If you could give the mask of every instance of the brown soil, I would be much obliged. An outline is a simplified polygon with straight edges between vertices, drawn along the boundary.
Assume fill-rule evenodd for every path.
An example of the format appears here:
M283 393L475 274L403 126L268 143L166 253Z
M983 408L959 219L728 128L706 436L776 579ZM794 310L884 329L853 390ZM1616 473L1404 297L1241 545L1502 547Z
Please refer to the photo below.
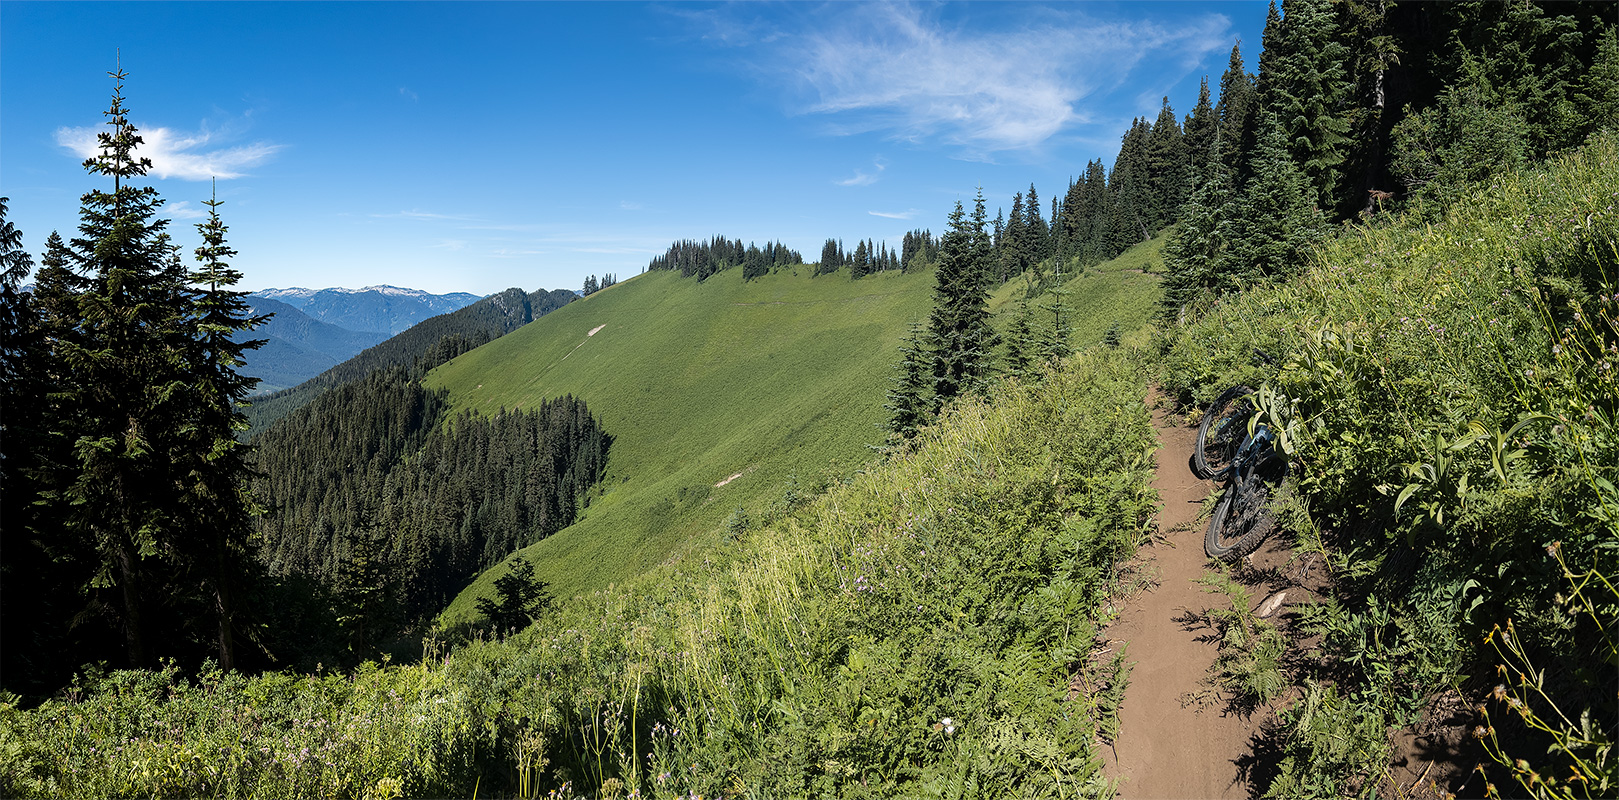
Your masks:
M1219 487L1192 474L1190 463L1197 430L1182 424L1154 391L1154 425L1161 442L1154 485L1164 505L1157 519L1158 536L1128 569L1137 574L1157 573L1157 586L1127 600L1118 619L1107 629L1105 645L1115 648L1127 644L1127 659L1135 664L1119 712L1119 739L1102 752L1107 775L1119 782L1118 796L1127 800L1167 798L1241 798L1264 793L1278 762L1275 710L1287 707L1299 694L1294 686L1269 707L1242 709L1212 687L1207 675L1218 654L1218 634L1206 624L1206 610L1229 602L1225 596L1208 593L1197 583L1210 565L1202 550L1206 519L1199 519L1203 502ZM1391 733L1391 764L1379 781L1379 796L1414 798L1473 797L1483 787L1464 742L1471 715L1460 698L1448 693L1432 698L1419 723ZM1318 554L1294 553L1282 538L1273 536L1235 570L1233 577L1250 590L1254 613L1277 625L1290 639L1294 678L1316 643L1297 634L1295 606L1315 601L1329 592L1330 577Z
M1142 558L1158 571L1158 587L1133 598L1106 632L1112 642L1128 642L1127 660L1135 662L1119 713L1121 733L1111 749L1102 750L1107 774L1120 782L1119 797L1131 800L1150 798L1241 798L1250 795L1244 776L1251 739L1259 733L1259 722L1214 707L1204 708L1189 698L1206 689L1204 679L1217 654L1217 646L1202 627L1186 622L1224 599L1204 592L1196 581L1204 574L1203 527L1197 523L1202 504L1216 486L1193 475L1189 464L1197 431L1177 424L1163 409L1154 410L1154 423L1161 441L1155 487L1164 505L1156 522L1161 538L1142 550Z

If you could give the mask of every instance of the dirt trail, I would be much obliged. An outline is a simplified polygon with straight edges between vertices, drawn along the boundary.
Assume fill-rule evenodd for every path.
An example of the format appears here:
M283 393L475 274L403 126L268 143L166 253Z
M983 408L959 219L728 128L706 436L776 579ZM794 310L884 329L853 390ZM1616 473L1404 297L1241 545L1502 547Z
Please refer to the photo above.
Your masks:
M1119 713L1120 734L1112 749L1102 748L1108 776L1122 780L1118 796L1130 800L1169 798L1244 798L1250 790L1239 774L1238 760L1246 760L1257 724L1226 713L1217 705L1203 708L1182 699L1205 688L1202 682L1218 651L1215 643L1198 640L1208 634L1207 628L1189 630L1185 622L1189 612L1196 614L1224 601L1195 582L1204 573L1203 528L1192 522L1215 485L1192 474L1189 463L1197 430L1177 425L1163 410L1154 410L1154 425L1162 442L1154 484L1164 505L1158 519L1158 531L1169 543L1159 541L1141 550L1145 568L1158 571L1158 586L1130 599L1119 618L1105 632L1112 642L1128 642L1127 661L1135 662Z

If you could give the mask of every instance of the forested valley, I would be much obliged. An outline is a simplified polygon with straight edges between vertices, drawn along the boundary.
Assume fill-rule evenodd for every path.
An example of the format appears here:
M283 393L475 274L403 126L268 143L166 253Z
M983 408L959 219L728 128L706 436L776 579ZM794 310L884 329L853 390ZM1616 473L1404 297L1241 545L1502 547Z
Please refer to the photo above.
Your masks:
M1187 416L1233 383L1257 385L1293 459L1284 537L1330 572L1329 595L1298 613L1312 650L1286 663L1228 641L1210 685L1274 716L1252 744L1267 760L1244 778L1253 797L1374 797L1384 790L1395 737L1445 702L1468 714L1466 751L1493 796L1602 797L1619 790L1613 675L1618 668L1619 416L1619 26L1610 3L1409 3L1294 0L1272 7L1252 73L1239 47L1182 118L1165 97L1156 120L1134 120L1110 169L1098 158L1045 206L1032 184L992 219L984 195L954 206L942 235L916 229L900 243L828 239L816 264L776 241L680 240L647 266L707 283L734 268L750 283L802 266L822 282L933 273L932 310L908 324L867 466L805 494L794 480L767 504L737 508L713 545L578 596L549 598L517 551L564 528L601 495L614 436L571 394L490 414L448 413L452 397L423 383L429 370L480 346L515 318L501 311L486 333L416 338L311 391L250 440L234 333L250 331L215 202L192 270L181 267L138 159L119 80L100 156L85 165L113 187L85 194L79 238L48 236L32 296L19 290L33 263L11 225L4 226L5 610L0 792L10 796L931 796L1115 796L1102 762L1132 665L1104 631L1133 587L1127 564L1153 538L1151 383ZM1151 323L1076 346L1069 323L1094 311L1067 299L1075 281L1102 269L1161 275ZM444 630L433 616L490 568L505 570L479 609L506 630ZM623 293L615 276L590 277L587 305ZM1246 618L1235 629L1261 636L1269 623Z

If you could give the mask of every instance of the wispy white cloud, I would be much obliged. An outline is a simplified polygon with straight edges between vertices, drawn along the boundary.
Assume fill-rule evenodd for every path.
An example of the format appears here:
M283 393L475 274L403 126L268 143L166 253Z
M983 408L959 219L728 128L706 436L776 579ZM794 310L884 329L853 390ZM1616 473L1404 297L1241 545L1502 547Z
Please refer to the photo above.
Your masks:
M1089 122L1080 102L1097 92L1115 89L1143 63L1196 64L1205 54L1229 45L1230 20L1215 14L1195 16L1172 23L1095 19L1068 8L1031 11L1023 24L1014 29L945 25L933 12L909 5L834 6L825 23L785 50L792 55L782 66L808 90L808 100L797 110L827 117L835 134L881 131L897 141L941 141L981 158L995 152L1035 148L1066 129Z
M543 250L531 249L496 248L488 251L486 255L496 258L518 258L539 255L544 255L547 251Z
M620 209L633 211L638 210L642 210L644 207L642 203L629 201L621 201L619 205Z
M207 217L207 212L187 201L182 201L166 203L164 207L165 214L174 219L202 219Z
M406 87L401 86L397 89L400 96L414 102L419 102L419 97L418 93Z
M886 163L881 159L876 159L873 165L875 170L869 173L857 168L853 177L832 181L837 186L866 186L875 183L880 175L886 168Z
M389 218L399 218L428 221L474 222L479 221L477 217L469 215L453 214L448 214L412 209L389 213L375 213L368 215L374 218L384 219Z
M241 146L209 148L224 134L206 128L198 132L188 133L165 127L141 127L137 124L143 143L137 147L135 156L149 158L153 164L147 173L161 179L201 180L238 178L245 174L245 170L263 163L285 146L261 141ZM100 155L97 134L106 130L104 125L83 127L61 127L54 133L57 143L83 159Z
M643 255L656 254L664 251L657 249L630 247L598 246L600 247L578 247L570 248L570 252L621 255Z
M460 239L439 239L427 246L432 248L453 251L460 251L466 249L468 241Z
M913 208L903 212L892 212L868 211L868 215L884 218L900 220L909 220L914 218L920 213L918 209Z

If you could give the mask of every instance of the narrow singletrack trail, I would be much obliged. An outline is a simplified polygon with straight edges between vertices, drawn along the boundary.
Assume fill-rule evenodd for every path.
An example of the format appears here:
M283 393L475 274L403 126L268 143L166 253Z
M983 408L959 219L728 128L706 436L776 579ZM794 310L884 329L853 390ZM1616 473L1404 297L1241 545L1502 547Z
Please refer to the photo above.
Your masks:
M1224 601L1221 596L1205 593L1196 581L1204 574L1203 527L1195 523L1203 500L1216 488L1214 483L1197 478L1189 466L1197 430L1180 425L1162 408L1153 410L1154 424L1161 441L1154 484L1164 505L1157 519L1162 539L1140 550L1144 569L1157 571L1157 586L1129 599L1118 619L1105 632L1112 644L1128 643L1126 660L1135 662L1119 713L1120 731L1112 749L1102 748L1108 776L1121 780L1118 796L1127 800L1156 800L1172 798L1248 798L1249 789L1239 772L1238 761L1248 755L1257 723L1229 713L1218 703L1201 708L1189 697L1205 689L1204 679L1217 654L1217 643L1198 639L1208 637L1208 629L1187 625L1188 617Z

